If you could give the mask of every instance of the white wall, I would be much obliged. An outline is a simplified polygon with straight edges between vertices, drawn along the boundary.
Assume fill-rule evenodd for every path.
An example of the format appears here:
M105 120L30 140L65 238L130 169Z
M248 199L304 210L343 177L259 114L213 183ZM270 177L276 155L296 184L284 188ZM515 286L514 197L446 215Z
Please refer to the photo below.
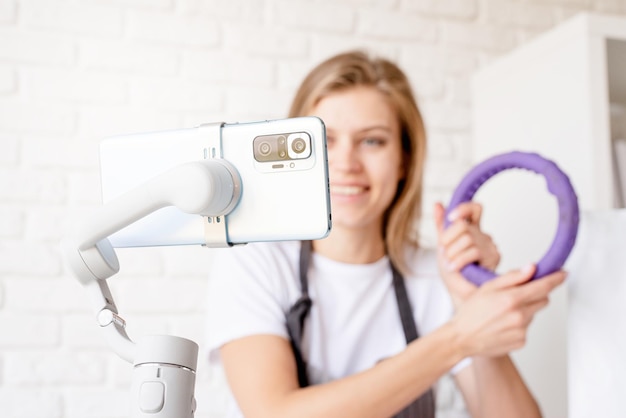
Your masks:
M411 77L425 116L430 138L424 230L427 239L434 234L429 218L432 201L446 199L469 166L471 155L469 74L582 9L626 15L626 5L618 0L436 0L109 0L0 0L0 416L5 417L77 418L126 417L130 367L108 350L97 328L83 291L62 265L57 243L76 215L99 205L98 140L115 133L193 126L201 122L264 119L284 116L296 85L311 66L335 52L355 47L365 47L397 60ZM211 251L201 248L120 250L121 273L109 281L123 316L129 321L129 334L169 333L203 341L204 286ZM219 417L223 379L209 374L201 362L198 381L199 417Z

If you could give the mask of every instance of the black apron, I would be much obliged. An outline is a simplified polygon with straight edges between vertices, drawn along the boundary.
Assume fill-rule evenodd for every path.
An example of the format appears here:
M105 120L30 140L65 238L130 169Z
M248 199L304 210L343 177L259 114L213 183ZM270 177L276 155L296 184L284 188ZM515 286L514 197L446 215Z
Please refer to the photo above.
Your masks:
M312 302L308 294L308 268L310 263L312 248L312 241L302 241L301 246L299 265L299 275L301 286L301 296L291 308L287 315L287 326L291 344L297 365L298 379L300 387L305 387L309 385L305 362L300 348L304 326L304 321L310 310ZM402 275L390 261L393 277L393 285L400 316L407 344L419 337ZM434 418L435 411L434 391L430 388L404 409L394 416L394 418Z

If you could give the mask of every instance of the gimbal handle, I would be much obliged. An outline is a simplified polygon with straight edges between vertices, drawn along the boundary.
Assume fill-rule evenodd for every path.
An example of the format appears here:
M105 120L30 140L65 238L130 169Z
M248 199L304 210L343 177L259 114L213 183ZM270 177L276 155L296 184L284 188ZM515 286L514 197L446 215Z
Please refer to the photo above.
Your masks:
M119 315L106 280L118 272L120 267L116 252L107 238L112 234L157 210L167 206L174 206L185 212L212 218L219 218L229 213L238 203L241 192L240 179L235 167L219 157L205 160L187 163L171 169L105 204L80 222L61 244L66 261L73 273L89 293L97 315L97 321L104 331L108 343L121 358L134 364L131 413L133 418L193 418L195 407L194 392L198 350L198 345L193 341L173 336L155 336L141 337L136 344L129 338L125 330L125 322ZM223 228L222 232L211 229L206 235L208 247L229 246L227 235L227 222L210 222L212 228Z

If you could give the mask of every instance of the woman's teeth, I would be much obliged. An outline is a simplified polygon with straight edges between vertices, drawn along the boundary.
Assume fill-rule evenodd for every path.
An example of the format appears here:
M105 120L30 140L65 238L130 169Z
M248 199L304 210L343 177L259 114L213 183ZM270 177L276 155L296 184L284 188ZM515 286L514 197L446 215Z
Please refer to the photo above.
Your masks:
M351 195L356 195L364 192L365 191L365 187L359 186L336 186L336 185L330 187L330 191L332 194Z

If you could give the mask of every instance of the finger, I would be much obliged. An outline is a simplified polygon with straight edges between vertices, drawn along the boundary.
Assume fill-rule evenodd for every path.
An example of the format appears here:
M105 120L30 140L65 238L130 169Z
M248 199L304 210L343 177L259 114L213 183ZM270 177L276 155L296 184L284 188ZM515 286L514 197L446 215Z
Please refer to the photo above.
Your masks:
M532 277L536 269L535 264L529 264L521 269L508 272L493 279L481 286L487 290L503 289L520 285L520 284L528 282Z
M520 286L517 291L517 295L521 300L526 302L526 303L538 300L546 297L557 287L564 282L567 274L562 269L556 272L532 281L523 286Z
M482 205L476 202L470 202L462 202L457 206L449 213L448 218L450 222L461 219L468 221L473 224L478 225L480 221L482 213Z
M551 274L540 277L540 281L545 281L550 287L550 291L561 285L567 277L568 273L564 270L559 270Z
M477 247L473 246L469 246L469 247L449 258L447 258L448 262L447 263L450 270L457 271L468 265L479 261L480 257L480 252Z
M475 246L475 241L470 234L467 232L458 236L453 240L448 242L448 236L444 237L445 247L445 255L450 259L454 258L459 254L465 251L471 247Z
M433 210L433 216L438 234L439 234L440 236L444 229L444 224L445 210L443 206L440 202L436 202L434 205Z
M460 238L462 235L470 233L470 229L472 226L462 220L457 220L449 225L440 235L440 244L444 246L448 246L454 241Z
M549 297L544 297L534 302L529 304L523 308L524 317L526 318L524 325L526 327L528 327L536 314L538 312L547 306L549 302Z

